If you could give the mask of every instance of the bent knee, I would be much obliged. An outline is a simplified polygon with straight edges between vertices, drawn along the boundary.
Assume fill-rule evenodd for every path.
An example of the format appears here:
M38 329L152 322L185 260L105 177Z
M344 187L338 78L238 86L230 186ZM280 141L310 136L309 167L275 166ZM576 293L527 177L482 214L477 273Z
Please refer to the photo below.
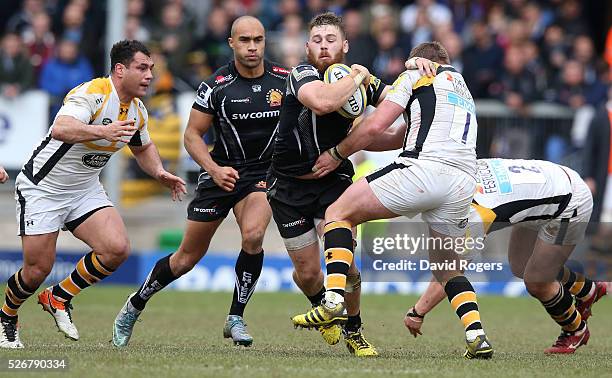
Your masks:
M22 274L27 278L29 284L32 284L37 286L41 284L51 272L53 265L38 264L36 265L24 265Z
M126 260L130 252L130 244L128 238L118 238L106 241L103 246L94 250L96 254L105 256L106 260L110 260L114 264L119 264Z
M265 229L250 229L242 233L242 245L243 249L248 253L256 253L260 252L263 242L264 235L265 233Z

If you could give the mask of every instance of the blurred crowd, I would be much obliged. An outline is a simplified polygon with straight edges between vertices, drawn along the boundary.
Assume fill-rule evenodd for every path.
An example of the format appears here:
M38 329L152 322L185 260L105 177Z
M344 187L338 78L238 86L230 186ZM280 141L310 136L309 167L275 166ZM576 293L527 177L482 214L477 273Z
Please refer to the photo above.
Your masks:
M459 0L368 1L282 0L126 0L125 36L147 42L151 47L159 67L159 90L185 90L197 87L201 80L231 59L232 53L226 42L232 20L243 14L255 14L267 26L267 57L291 67L303 59L307 23L313 15L328 9L343 15L350 47L347 62L366 65L385 82L391 83L403 69L403 62L413 46L427 40L440 40L449 51L454 66L463 73L474 96L478 98L499 99L512 109L524 111L525 105L538 100L550 101L576 108L586 104L596 105L605 102L608 64L601 52L603 46L595 46L594 31L578 0L531 0L481 1ZM28 88L41 88L54 96L62 97L71 87L91 77L105 74L106 59L104 44L106 8L105 1L77 0L7 0L0 18L0 26L4 30L0 52L0 79L3 96L13 96ZM612 61L612 52L608 50L607 59Z
M404 68L403 63L412 47L423 41L438 40L448 49L453 65L462 72L475 98L501 100L515 115L529 116L530 104L540 101L559 104L576 111L586 106L594 109L606 102L612 64L612 31L609 24L592 22L596 8L585 9L587 2L575 0L375 0L369 1L327 0L126 0L126 38L142 40L150 46L156 65L154 92L161 93L192 91L205 78L233 57L227 42L231 22L240 15L251 14L260 18L267 30L267 57L279 63L292 67L303 59L308 22L313 15L328 10L343 15L350 47L346 62L364 64L386 83L391 83ZM13 97L30 88L40 88L52 96L52 116L58 108L64 95L73 87L93 77L106 75L105 33L107 1L77 0L4 0L0 13L0 28L3 32L0 48L0 94L5 97ZM610 11L612 7L604 5L601 9Z

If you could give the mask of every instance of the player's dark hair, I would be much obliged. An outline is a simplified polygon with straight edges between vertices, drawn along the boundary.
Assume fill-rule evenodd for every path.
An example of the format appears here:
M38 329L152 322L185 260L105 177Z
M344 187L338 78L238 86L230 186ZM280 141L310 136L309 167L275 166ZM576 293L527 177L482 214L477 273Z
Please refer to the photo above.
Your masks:
M309 31L318 26L330 25L335 26L339 29L341 33L343 38L346 39L346 34L342 17L337 15L332 12L327 12L314 16L309 23Z
M141 42L136 40L123 40L113 44L110 55L111 59L111 72L114 72L115 66L117 63L121 63L127 67L133 61L135 53L140 52L150 57L151 54L147 47Z
M412 49L410 53L409 58L418 57L424 58L440 64L450 64L450 60L449 55L447 51L440 42L436 41L431 42L425 42L418 45Z

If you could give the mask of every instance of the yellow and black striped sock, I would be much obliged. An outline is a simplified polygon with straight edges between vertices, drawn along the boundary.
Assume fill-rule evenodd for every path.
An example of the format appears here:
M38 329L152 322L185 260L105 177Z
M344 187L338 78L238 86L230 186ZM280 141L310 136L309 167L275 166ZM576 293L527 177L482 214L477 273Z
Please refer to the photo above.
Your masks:
M55 298L61 301L69 301L83 290L88 287L95 284L113 273L115 269L111 269L103 265L99 260L96 254L92 251L80 259L72 273L59 283L53 286L52 293Z
M564 266L559 273L558 279L564 287L564 289L574 296L579 300L584 301L589 299L595 292L596 287L594 282L580 273L575 272Z
M476 294L469 280L464 276L456 276L448 281L444 288L451 305L462 322L466 332L469 331L482 330L482 328Z
M25 301L29 297L35 292L37 288L31 288L26 285L22 277L22 271L21 269L9 278L5 292L5 301L0 311L0 317L16 322L18 317L17 312L19 308Z
M582 321L580 313L576 310L572 296L569 292L564 289L563 285L559 285L559 290L554 297L546 301L541 301L546 310L556 323L557 322L565 332L578 332L584 329L586 323Z
M346 280L349 268L353 260L353 242L351 226L348 222L342 221L334 221L326 224L324 228L324 235L325 257L327 276L327 281L326 286L328 291L332 291L344 296L345 292Z

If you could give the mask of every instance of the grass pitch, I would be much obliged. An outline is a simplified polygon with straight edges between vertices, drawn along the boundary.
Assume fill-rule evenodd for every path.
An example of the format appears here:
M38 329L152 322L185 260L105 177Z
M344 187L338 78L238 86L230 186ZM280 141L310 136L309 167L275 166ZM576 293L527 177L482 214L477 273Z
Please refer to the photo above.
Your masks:
M381 357L364 360L350 356L343 341L333 347L325 344L317 331L294 330L289 320L290 316L307 309L307 300L300 295L289 293L255 293L244 315L255 340L251 348L234 347L231 342L222 338L222 326L231 301L231 293L212 293L163 291L153 298L137 324L130 346L124 350L117 350L110 344L112 323L125 298L133 289L126 287L95 287L85 291L74 300L73 317L82 338L76 343L59 334L50 315L41 311L34 295L20 310L21 338L26 350L1 350L0 358L68 358L70 368L61 376L90 377L201 377L205 376L280 377L295 376L299 377L446 376L507 377L544 376L559 377L612 376L612 301L606 296L594 306L594 315L589 322L591 337L589 344L570 356L544 356L543 349L554 342L560 331L535 299L526 298L478 297L484 326L495 348L494 358L487 361L462 359L464 344L462 326L446 302L426 316L422 337L414 340L403 326L403 315L417 297L395 295L365 296L362 300L362 315L366 336L378 349ZM37 372L31 376L59 376L56 372ZM3 370L0 375L18 376Z

